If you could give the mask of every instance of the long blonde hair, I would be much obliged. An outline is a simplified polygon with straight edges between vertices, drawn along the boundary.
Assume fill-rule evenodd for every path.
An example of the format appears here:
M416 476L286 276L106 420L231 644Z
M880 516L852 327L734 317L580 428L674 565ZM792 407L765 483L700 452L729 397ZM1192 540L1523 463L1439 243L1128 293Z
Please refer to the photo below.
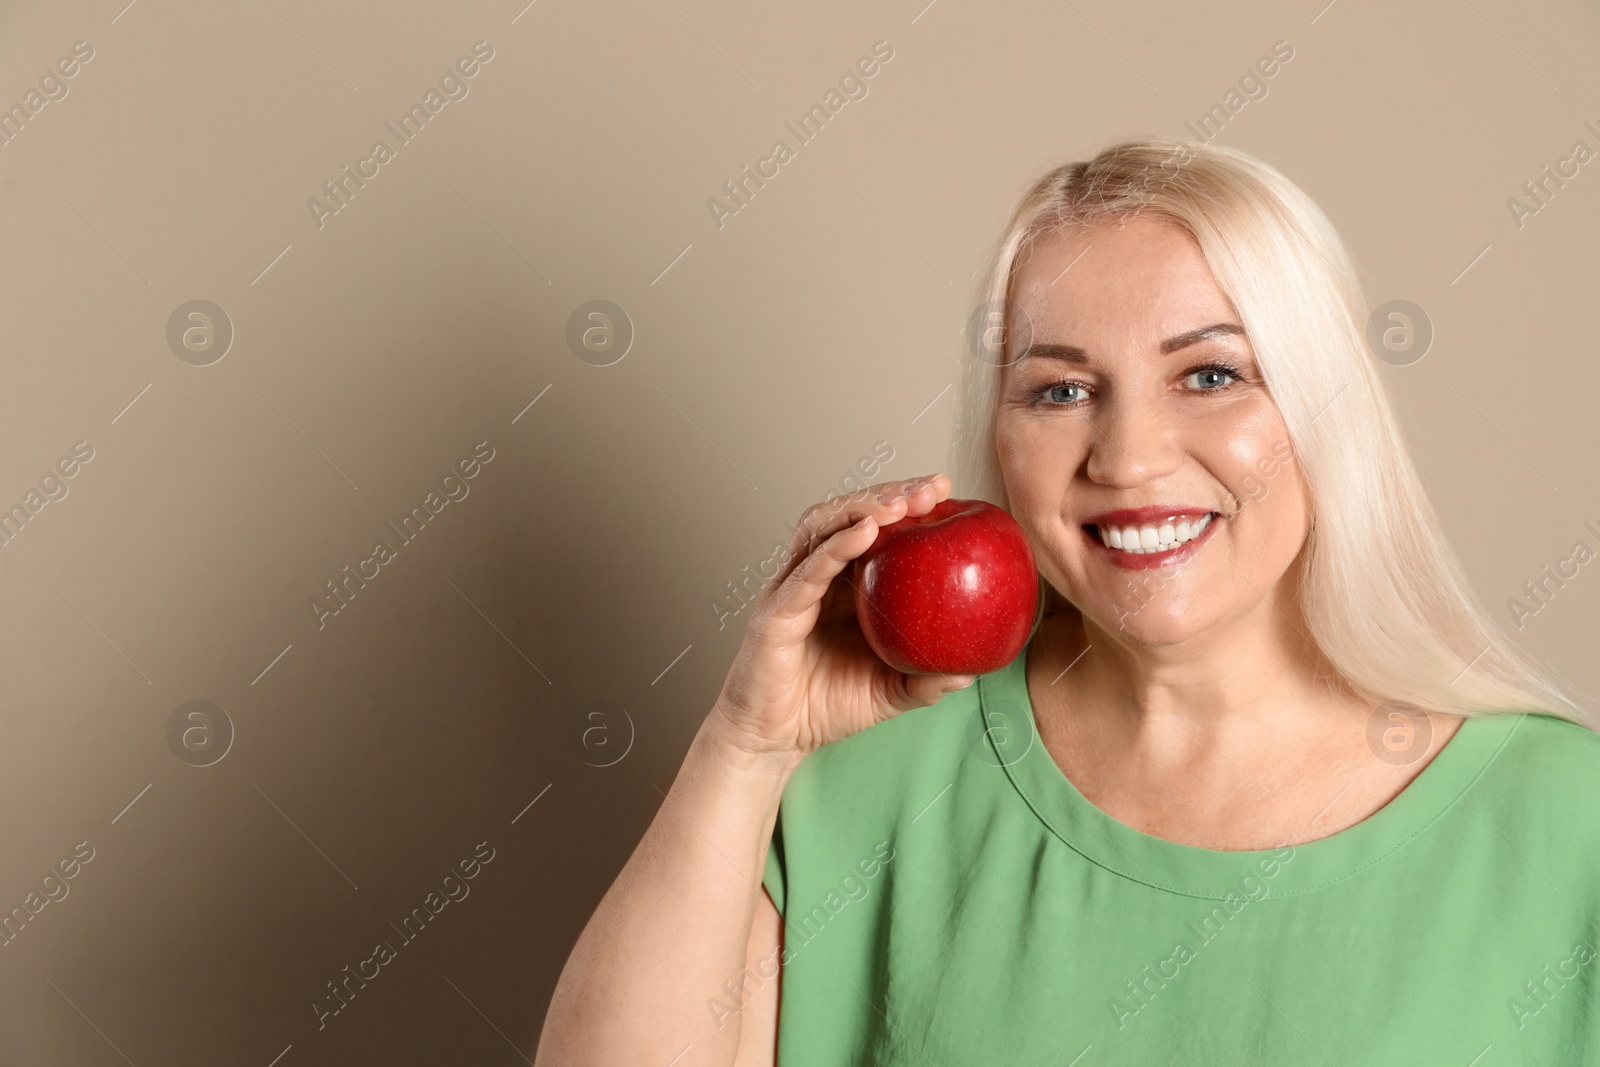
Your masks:
M1368 307L1346 247L1322 209L1278 170L1238 150L1201 142L1134 139L1110 146L1091 159L1054 167L1028 187L996 246L978 296L979 308L998 308L1011 321L1010 291L1019 258L1041 236L1140 214L1175 224L1192 235L1220 288L1239 313L1266 385L1277 404L1308 487L1313 519L1300 574L1300 597L1309 635L1351 693L1376 705L1395 700L1433 711L1467 715L1514 711L1543 712L1595 729L1591 719L1482 607L1446 539L1414 467L1364 332ZM958 494L1008 506L995 443L997 391L1004 361L987 359L965 353L952 468Z

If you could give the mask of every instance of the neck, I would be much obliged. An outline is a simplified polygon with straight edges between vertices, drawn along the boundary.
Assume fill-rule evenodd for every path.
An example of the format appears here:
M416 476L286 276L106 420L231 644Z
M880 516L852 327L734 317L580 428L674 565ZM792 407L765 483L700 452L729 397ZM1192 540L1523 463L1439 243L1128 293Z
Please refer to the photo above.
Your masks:
M1167 759L1192 760L1200 750L1233 747L1260 748L1347 726L1363 705L1340 686L1328 682L1335 672L1306 635L1297 611L1262 600L1245 616L1173 644L1145 645L1098 626L1071 608L1045 618L1031 646L1030 686L1039 716L1055 718L1072 736L1092 745L1104 744L1161 763Z

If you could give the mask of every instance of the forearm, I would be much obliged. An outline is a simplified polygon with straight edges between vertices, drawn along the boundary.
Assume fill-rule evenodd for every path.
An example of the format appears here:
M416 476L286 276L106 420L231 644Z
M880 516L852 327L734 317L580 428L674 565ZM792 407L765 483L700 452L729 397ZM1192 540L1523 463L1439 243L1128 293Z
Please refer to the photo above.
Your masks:
M672 1062L689 1044L694 1047L678 1064L733 1064L740 1032L736 1016L717 1026L706 1005L722 996L724 981L740 979L768 846L783 788L798 761L778 763L742 756L703 724L649 828L583 930L558 981L545 1022L537 1057L540 1067Z

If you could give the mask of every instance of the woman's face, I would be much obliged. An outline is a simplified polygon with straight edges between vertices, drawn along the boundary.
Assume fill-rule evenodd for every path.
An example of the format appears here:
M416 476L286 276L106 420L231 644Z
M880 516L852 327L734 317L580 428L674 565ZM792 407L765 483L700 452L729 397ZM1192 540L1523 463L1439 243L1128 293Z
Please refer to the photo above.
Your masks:
M1238 318L1190 236L1171 224L1138 215L1120 227L1113 221L1076 234L1041 238L1013 281L1014 320L1001 383L996 443L1012 513L1027 532L1044 577L1094 624L1139 645L1168 645L1254 615L1294 609L1293 584L1279 586L1309 534L1307 497L1283 421L1263 382Z

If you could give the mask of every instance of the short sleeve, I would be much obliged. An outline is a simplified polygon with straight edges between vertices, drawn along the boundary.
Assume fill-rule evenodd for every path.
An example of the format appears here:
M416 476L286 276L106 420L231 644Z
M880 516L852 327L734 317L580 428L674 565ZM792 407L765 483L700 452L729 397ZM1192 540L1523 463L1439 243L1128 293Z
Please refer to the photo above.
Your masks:
M786 891L786 876L782 832L782 822L781 817L775 821L773 833L766 856L763 884L773 901L780 915L784 914Z

